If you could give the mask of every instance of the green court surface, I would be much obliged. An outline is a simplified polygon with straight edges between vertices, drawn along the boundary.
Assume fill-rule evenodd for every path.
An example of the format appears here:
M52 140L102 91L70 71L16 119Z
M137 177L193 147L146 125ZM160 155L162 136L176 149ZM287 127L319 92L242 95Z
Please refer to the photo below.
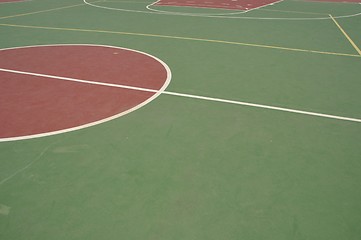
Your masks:
M124 1L34 0L13 3L0 3L0 45L1 49L26 46L62 44L89 44L122 47L147 53L164 61L173 73L168 88L154 100L137 110L119 118L91 127L56 135L14 141L0 140L0 240L116 240L174 240L361 240L361 3L337 3L288 0L244 13L229 10L199 9L184 7L157 7L160 13L146 8L152 1L145 0ZM0 114L0 129L5 118ZM7 102L0 102L0 108L5 106ZM2 93L8 90L0 87Z

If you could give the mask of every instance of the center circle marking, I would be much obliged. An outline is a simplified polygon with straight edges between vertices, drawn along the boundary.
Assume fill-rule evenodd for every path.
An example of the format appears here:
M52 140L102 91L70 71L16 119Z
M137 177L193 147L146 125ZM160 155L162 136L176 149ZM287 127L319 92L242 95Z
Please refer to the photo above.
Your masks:
M120 117L144 106L160 95L169 85L171 78L170 68L161 60L147 53L126 48L102 45L76 44L68 44L64 45L42 45L0 49L0 89L2 89L0 96L0 142L28 139L53 135L77 130L103 123Z

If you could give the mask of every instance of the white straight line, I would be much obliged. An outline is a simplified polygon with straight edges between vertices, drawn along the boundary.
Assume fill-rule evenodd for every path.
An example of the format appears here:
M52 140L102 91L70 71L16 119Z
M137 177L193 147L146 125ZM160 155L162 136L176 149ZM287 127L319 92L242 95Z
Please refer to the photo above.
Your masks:
M160 90L156 90L125 85L107 83L92 81L85 80L72 78L56 76L52 75L42 74L29 72L7 69L0 68L0 71L8 72L13 73L27 75L42 77L56 79L65 81L69 81L97 85L112 87L128 89L133 90L135 90L147 92L152 92L156 93Z
M33 134L34 135L25 135L21 136L4 138L0 138L0 142L4 142L21 140L37 138L55 135L83 129L107 122L118 118L139 109L152 101L156 98L166 89L170 82L172 75L169 66L161 60L154 56L147 53L131 49L111 46L104 45L84 44L57 44L53 45L39 45L1 49L1 51L4 50L27 48L47 47L62 46L89 46L98 47L113 48L130 51L148 56L159 62L163 66L167 73L167 77L162 87L157 91L149 89L143 89L138 87L124 86L112 84L102 83L93 82L85 80L68 78L56 76L41 74L26 72L22 72L14 70L2 69L12 73L23 74L34 75L62 80L75 81L82 83L102 85L110 87L119 87L131 89L141 91L146 91L154 93L151 97L142 102L135 106L124 111L97 121L86 123L82 125L77 126L49 132Z
M181 12L165 11L151 8L151 7L156 6L157 3L161 1L162 0L157 0L157 1L150 4L146 6L147 9L154 12L154 13L167 14L171 15L194 16L224 16L240 14L245 13L245 11L238 9L232 9L212 8L208 8L206 9L227 10L233 10L232 12L226 13L227 12L219 13L191 13ZM191 6L185 6L169 5L158 5L161 6L182 7L189 7ZM192 6L191 7L196 8L198 8L196 7ZM199 8L204 8L202 7L198 7Z
M285 1L283 0L278 0L280 1L276 1L268 4L262 5L258 7L250 9L244 12L246 13L250 12L254 10L256 10L269 6L279 3Z
M357 122L361 123L361 119L345 117L341 116L319 113L299 110L266 105L246 102L217 98L202 96L180 93L175 92L163 91L162 94L197 99L209 101L246 106L265 109L287 112L320 117L333 119L346 121ZM8 72L27 75L43 77L61 80L68 81L90 84L97 85L112 87L141 91L148 92L152 92L156 93L160 91L158 90L150 89L124 85L107 83L91 81L79 79L64 77L36 73L7 69L0 68L0 71Z
M201 96L186 94L181 93L171 92L164 91L163 94L166 94L176 96L191 98L204 100L218 102L232 104L247 106L266 109L275 110L279 111L295 113L320 117L348 121L357 122L361 122L361 119L352 118L339 116L320 113L304 111L300 110L285 108L259 104L244 102L239 101L231 100L216 98Z
M153 11L146 11L136 10L117 8L108 7L92 4L96 2L91 3L86 0L83 0L84 3L90 6L103 9L120 11L137 13L154 14L161 14L175 16L182 16L199 17L214 18L235 19L244 19L265 20L293 20L298 21L319 20L328 20L331 18L327 17L322 17L302 18L298 18L272 17L252 17L242 16L212 15L195 15L187 14L169 13L165 13ZM334 16L335 19L340 18L349 18L359 16L361 15L361 12L358 13L349 15ZM245 14L245 12L241 12L238 14Z

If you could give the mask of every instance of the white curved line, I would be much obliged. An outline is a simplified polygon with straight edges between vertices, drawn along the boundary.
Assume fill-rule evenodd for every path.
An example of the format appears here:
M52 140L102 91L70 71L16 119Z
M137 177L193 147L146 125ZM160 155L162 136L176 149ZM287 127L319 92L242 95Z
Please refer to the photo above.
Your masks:
M93 126L110 121L125 115L138 109L144 106L152 101L160 95L166 89L170 82L172 76L171 71L167 64L158 58L154 56L147 53L127 48L111 46L106 45L86 44L54 44L52 45L38 45L18 47L0 49L0 51L13 49L32 48L40 47L57 46L91 46L111 48L115 48L119 49L126 50L138 53L143 54L152 58L160 63L165 69L167 73L167 77L165 82L163 86L158 90L153 90L155 94L143 102L130 109L107 118L97 121L74 127L61 130L44 133L16 137L4 138L0 138L0 142L4 142L29 139L44 137L74 131L86 128Z
M229 13L202 13L185 13L179 12L165 11L151 8L151 6L155 5L162 0L157 0L157 1L150 4L145 7L148 9L148 10L160 13L173 15L177 15L194 16L224 16L231 15L242 14L246 12L244 11L240 11Z
M206 15L196 15L188 14L170 13L158 12L150 11L132 10L128 9L114 8L96 5L91 3L87 2L87 0L83 0L84 3L90 6L109 10L112 10L128 12L140 13L155 14L160 14L174 16L174 15L179 16L201 17L210 18L215 18L234 19L238 19L259 20L284 20L299 21L326 20L330 20L330 17L321 17L299 18L286 18L264 17L260 17L232 16L228 16ZM361 12L354 14L348 15L334 16L335 19L342 18L349 18L359 16L361 15Z

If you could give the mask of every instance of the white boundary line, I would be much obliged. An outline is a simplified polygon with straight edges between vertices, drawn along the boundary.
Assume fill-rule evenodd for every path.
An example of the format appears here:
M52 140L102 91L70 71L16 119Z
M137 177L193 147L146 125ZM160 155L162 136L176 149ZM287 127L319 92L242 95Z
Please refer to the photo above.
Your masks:
M37 76L66 81L70 81L74 82L106 86L111 87L115 87L125 89L129 89L139 91L150 92L160 94L170 95L175 96L196 99L222 103L233 104L264 109L281 111L286 112L320 117L353 122L360 122L361 124L361 119L340 116L321 113L299 110L279 107L261 104L252 103L232 100L195 95L173 92L165 91L161 91L152 89L136 87L127 85L113 84L85 80L72 78L49 75L22 71L7 69L0 68L0 71L26 75Z
M18 74L25 75L48 78L60 80L67 81L97 85L111 87L126 89L133 90L148 92L156 93L160 91L159 90L136 87L127 85L115 84L101 82L91 81L80 79L65 77L58 76L45 74L35 73L31 72L27 72L9 69L0 68L0 72L5 72Z
M165 69L167 73L167 77L163 86L158 90L151 90L155 94L149 98L145 101L132 108L120 113L104 119L75 127L46 133L15 137L5 138L0 138L0 142L14 141L19 140L31 139L36 138L48 136L74 131L86 128L110 121L125 115L138 109L144 106L152 101L156 98L166 89L170 82L172 76L171 71L167 64L158 58L154 56L147 53L127 48L111 46L106 45L84 44L55 44L53 45L39 45L19 47L0 49L0 51L6 50L28 48L44 47L68 46L91 46L108 48L112 48L130 51L145 55L152 58L160 63ZM89 81L77 79L58 77L49 75L41 74L37 74L39 76L58 79L72 81L78 80L78 82L86 83L90 83ZM0 71L4 71L17 73L22 74L32 75L36 76L35 73L29 73L11 70L1 69ZM115 87L115 84L99 84L97 85L101 85ZM142 88L130 87L128 89L138 90L142 90ZM126 88L124 86L118 85L118 87ZM90 82L94 84L94 82Z
M225 99L193 95L180 93L164 91L163 94L184 97L197 99L211 101L224 103L233 104L252 107L261 108L265 109L281 111L285 112L301 114L305 115L314 116L333 119L346 121L357 122L361 123L361 119L345 117L341 116L312 112L300 110L285 108L267 105L252 103Z
M267 4L260 6L259 7L250 9L245 12L245 13L253 11L259 9L269 6L271 6L278 3L282 2L285 0L280 0L278 1L277 1Z
M137 13L156 14L160 14L172 16L181 16L200 17L213 18L234 19L238 19L259 20L285 20L300 21L321 20L330 20L330 17L319 17L299 18L288 18L278 17L280 18L272 17L258 17L236 16L230 16L222 15L224 16L210 15L199 15L172 13L157 12L151 11L132 10L128 9L114 8L97 5L90 3L86 0L83 0L84 3L90 6L103 9L120 11ZM335 19L342 18L349 18L359 16L361 16L361 12L357 13L348 15L334 16ZM244 13L239 13L242 14L246 14Z
M240 14L247 12L245 11L240 11L236 9L223 9L221 10L232 10L235 12L229 13L202 13L188 13L176 12L159 10L151 8L153 5L157 4L157 3L162 0L157 0L157 1L150 4L146 6L147 9L151 11L167 14L176 15L202 16L224 16ZM189 7L187 6L172 6L175 7ZM221 8L216 8L218 9L222 9Z
M240 105L259 108L267 109L300 114L320 117L348 121L357 122L361 123L361 119L352 118L321 113L292 109L273 106L253 103L231 100L203 96L181 93L165 91L164 90L160 92L163 94L181 97L197 99L224 103ZM36 73L7 69L0 68L0 72L1 71L19 74L35 76L48 78L60 80L97 85L127 89L146 92L159 93L159 90L144 88L137 87L126 85L114 84L92 81L85 80L58 76Z

